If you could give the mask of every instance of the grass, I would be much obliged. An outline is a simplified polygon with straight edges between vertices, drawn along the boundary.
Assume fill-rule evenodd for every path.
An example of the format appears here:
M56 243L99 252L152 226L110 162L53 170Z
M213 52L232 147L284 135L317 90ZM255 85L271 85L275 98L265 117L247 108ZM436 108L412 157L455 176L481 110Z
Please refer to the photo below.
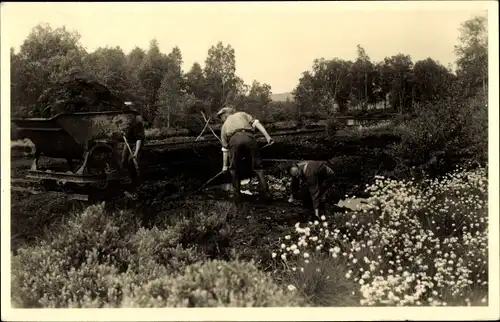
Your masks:
M443 177L416 181L410 176L406 180L378 177L364 190L368 197L357 209L344 212L331 212L317 221L292 223L287 219L280 223L264 223L264 208L241 209L228 202L210 201L187 203L181 208L165 210L153 227L146 227L135 220L137 216L131 211L109 213L100 205L69 215L58 226L58 234L50 234L37 243L24 245L13 258L12 275L13 297L17 307L91 307L244 306L299 305L308 306L455 306L488 304L488 238L487 169L464 166ZM422 149L441 149L441 137L427 134L446 133L447 124L439 114L414 123L386 124L343 130L349 138L376 137L387 133L400 134L406 138L395 153L408 152L412 159L416 158L415 146ZM332 146L304 142L286 146L286 153L294 148L320 154ZM227 223L240 215L238 230L231 232ZM467 138L468 132L459 133L456 139ZM152 129L150 136L167 134ZM333 149L338 153L348 139ZM274 220L283 215L267 212ZM341 167L339 172L350 170L355 167ZM466 127L468 118L464 117L460 123ZM341 177L350 179L351 172ZM268 224L274 225L270 232ZM422 151L417 156L425 157Z
M222 233L228 219L238 211L231 203L216 201L189 204L180 209L170 211L152 227L144 227L131 211L107 213L103 205L96 205L69 215L59 227L56 234L52 233L37 243L21 247L13 258L12 275L13 298L17 307L151 307L174 306L261 306L284 305L319 306L402 306L487 305L488 279L487 261L488 243L487 182L485 169L468 170L463 168L441 179L424 182L398 181L378 177L374 184L365 189L371 195L358 210L331 214L316 221L297 223L292 229L284 227L282 238L268 245L269 258L259 264L240 259L242 249L227 244L227 233ZM241 287L247 288L247 293L237 293ZM217 247L229 247L229 251L220 251ZM254 280L264 283L254 285Z

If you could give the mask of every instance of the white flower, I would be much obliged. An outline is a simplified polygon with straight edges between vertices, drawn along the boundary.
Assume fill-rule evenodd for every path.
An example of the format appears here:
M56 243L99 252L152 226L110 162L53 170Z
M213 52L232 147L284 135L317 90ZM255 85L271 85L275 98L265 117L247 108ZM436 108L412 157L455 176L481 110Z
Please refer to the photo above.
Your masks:
M289 291L295 291L296 289L297 288L293 285L288 285L288 287L287 287Z
M305 253L303 254L304 258L309 258L309 254L307 253Z
M323 221L327 220L325 219L327 218L323 215L319 218Z
M274 259L277 255L274 251L272 254L272 258Z

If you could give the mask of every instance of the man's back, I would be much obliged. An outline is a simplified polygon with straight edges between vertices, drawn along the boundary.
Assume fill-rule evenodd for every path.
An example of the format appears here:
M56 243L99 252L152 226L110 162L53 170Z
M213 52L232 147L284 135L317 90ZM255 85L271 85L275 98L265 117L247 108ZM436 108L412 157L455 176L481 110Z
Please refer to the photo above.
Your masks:
M315 181L316 177L324 162L320 161L316 161L312 160L314 161L304 161L299 163L299 167L301 167L303 173L304 179L308 182Z
M240 111L233 114L229 115L224 123L221 128L221 134L223 142L229 138L236 130L243 129L250 131L253 131L252 123L254 120L252 116L245 112Z

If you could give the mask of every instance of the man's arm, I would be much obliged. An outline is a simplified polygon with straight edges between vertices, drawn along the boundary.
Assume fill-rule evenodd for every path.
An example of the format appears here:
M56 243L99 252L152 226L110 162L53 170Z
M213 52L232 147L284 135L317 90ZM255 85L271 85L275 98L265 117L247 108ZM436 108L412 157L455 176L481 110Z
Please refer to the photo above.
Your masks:
M264 127L260 122L259 120L254 120L253 125L255 127L265 136L267 142L269 143L273 140L271 138Z
M145 139L145 135L144 122L142 116L138 116L136 119L135 129L134 133L136 138L135 150L133 155L132 157L136 159L142 146L143 140Z
M222 171L226 171L228 168L228 161L229 157L228 154L228 149L227 132L225 127L224 124L221 128L221 140L223 156L223 167Z
M288 201L291 202L292 202L296 199L294 198L298 192L299 188L299 183L300 185L299 179L295 177L292 177L291 182L291 192L290 197Z
M314 182L309 183L309 189L311 197L313 203L313 207L316 215L317 215L319 211L320 197L320 191L317 180L314 180Z
M264 136L265 137L267 142L270 143L272 140L268 133L264 127L260 122L259 120L254 118L250 115L247 113L245 113L245 117L246 116L248 121L252 126L253 128L257 128Z

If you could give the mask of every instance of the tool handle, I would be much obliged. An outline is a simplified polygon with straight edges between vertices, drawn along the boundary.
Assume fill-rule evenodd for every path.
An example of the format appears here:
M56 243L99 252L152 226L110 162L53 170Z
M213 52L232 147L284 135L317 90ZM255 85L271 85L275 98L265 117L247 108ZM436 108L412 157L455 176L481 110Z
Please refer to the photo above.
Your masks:
M211 178L196 191L198 191L202 190L204 188L214 180L220 176L220 175L224 173L224 171L220 171L220 172L215 175L215 176Z
M123 135L124 142L128 149L130 154L133 155L133 152L127 140L125 135ZM134 157L133 159L134 167L135 167L138 174L139 174L140 171L138 162Z

